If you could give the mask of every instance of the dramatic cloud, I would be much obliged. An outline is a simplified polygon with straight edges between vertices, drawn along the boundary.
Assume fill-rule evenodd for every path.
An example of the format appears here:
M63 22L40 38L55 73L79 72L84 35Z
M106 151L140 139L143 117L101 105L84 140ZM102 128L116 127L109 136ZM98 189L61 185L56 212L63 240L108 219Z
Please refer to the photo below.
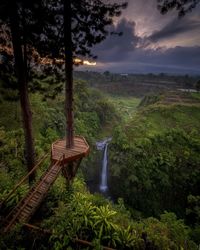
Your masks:
M175 17L174 13L171 12L167 15L162 16L157 8L157 0L128 0L128 8L124 11L122 15L127 19L129 20L133 20L136 24L136 34L137 34L142 37L152 35L153 31L162 29L171 19Z
M94 69L101 71L109 70L113 72L140 73L147 73L151 72L160 73L160 72L185 74L187 73L196 74L200 74L200 13L200 5L184 17L180 19L177 18L177 11L172 11L165 15L161 15L157 8L157 0L128 0L129 5L120 18L115 21L115 25L111 26L109 32L123 32L122 36L113 35L108 37L105 41L93 49L93 53L98 56L97 65ZM89 70L91 68L84 68Z
M113 34L115 35L110 35L107 39L100 44L95 47L93 53L97 55L99 61L108 61L106 62L115 61L121 61L126 60L129 53L133 51L137 45L139 40L139 37L135 35L135 23L133 22L128 21L125 19L123 19L119 22L118 22L116 26L112 25L109 30L109 32L119 33L122 32L123 34L119 36L120 35Z
M160 30L159 31L155 31L152 35L148 37L149 40L153 42L158 42L159 40L168 39L174 37L176 37L181 34L189 32L199 32L200 26L200 18L193 19L189 18L182 18L184 19L175 18Z

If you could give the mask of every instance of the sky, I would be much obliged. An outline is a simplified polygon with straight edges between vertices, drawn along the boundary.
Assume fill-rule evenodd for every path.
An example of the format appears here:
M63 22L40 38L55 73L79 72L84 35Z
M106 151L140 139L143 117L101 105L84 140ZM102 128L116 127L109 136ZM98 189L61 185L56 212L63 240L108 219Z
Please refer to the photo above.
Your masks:
M172 74L200 74L200 4L191 12L187 14L182 18L178 18L176 11L172 11L162 16L157 8L157 0L128 0L128 5L127 9L123 11L121 16L115 20L113 25L109 27L109 31L114 31L123 32L123 36L108 36L105 41L93 48L93 54L97 55L97 65L92 68L90 67L84 67L80 69L98 71L103 72L107 70L114 73L160 73L162 72ZM115 0L115 2L120 2L119 0Z

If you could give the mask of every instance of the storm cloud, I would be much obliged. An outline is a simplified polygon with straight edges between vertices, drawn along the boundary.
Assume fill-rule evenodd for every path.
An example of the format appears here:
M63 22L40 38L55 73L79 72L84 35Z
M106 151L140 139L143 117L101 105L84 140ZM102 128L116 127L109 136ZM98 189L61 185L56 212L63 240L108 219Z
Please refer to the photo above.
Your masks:
M153 32L153 34L146 39L148 39L153 42L158 42L159 40L168 39L174 37L176 37L181 34L189 32L199 32L200 26L200 17L195 19L187 18L182 18L184 19L176 18L174 19L161 29L161 30Z
M128 55L133 52L138 43L140 39L135 33L135 22L131 21L129 21L124 18L117 23L117 25L113 25L109 28L109 32L120 33L122 32L122 35L118 35L116 34L107 36L109 37L99 45L98 45L94 48L93 53L98 56L98 60L106 62L105 61L109 62L114 61L122 61L126 60Z
M109 32L123 32L122 36L112 35L114 36L108 36L107 39L93 49L93 54L98 55L97 66L92 70L104 71L108 70L112 72L123 73L161 73L196 74L200 74L200 5L181 19L178 19L177 12L173 11L165 15L161 15L157 8L157 0L128 0L129 5L120 18L109 28ZM91 70L91 68L84 67L88 70Z

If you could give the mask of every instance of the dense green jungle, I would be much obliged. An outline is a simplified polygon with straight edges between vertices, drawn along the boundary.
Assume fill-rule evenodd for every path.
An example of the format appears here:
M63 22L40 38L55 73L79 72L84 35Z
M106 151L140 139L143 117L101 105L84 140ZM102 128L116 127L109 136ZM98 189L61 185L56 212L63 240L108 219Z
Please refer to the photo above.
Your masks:
M31 220L32 228L19 224L9 233L0 235L0 249L119 249L184 250L197 250L200 243L200 104L200 92L190 92L188 88L193 88L198 78L186 76L148 75L133 75L127 76L116 74L75 71L74 76L75 80L74 95L75 133L86 138L90 146L90 155L84 159L73 182L69 186L62 174L58 177L44 201ZM24 154L24 141L19 102L18 92L7 87L5 80L1 79L0 84L0 200L3 200L6 196L26 173ZM51 145L56 139L64 137L65 127L63 82L55 85L53 76L41 77L37 74L32 81L29 88L33 117L33 121L36 155L37 160L46 153L50 153ZM101 169L102 153L96 150L96 142L108 137L113 137L108 147L108 185L109 189L106 195L98 192L99 178ZM29 184L21 185L4 205L1 219L25 196L29 189ZM38 170L36 180L37 182L50 163L50 155Z

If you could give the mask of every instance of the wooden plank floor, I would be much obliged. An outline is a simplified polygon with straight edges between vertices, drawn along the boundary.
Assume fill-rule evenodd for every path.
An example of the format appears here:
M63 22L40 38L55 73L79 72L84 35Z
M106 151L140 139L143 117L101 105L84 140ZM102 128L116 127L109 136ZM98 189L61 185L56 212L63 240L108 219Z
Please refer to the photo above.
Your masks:
M34 213L39 206L46 195L49 189L57 177L62 168L62 167L58 162L57 164L51 165L45 174L43 175L39 181L18 204L8 215L5 219L3 224L4 232L5 233L11 229L16 223L23 223L28 222L28 221Z
M53 143L52 146L52 162L57 161L61 158L62 158L62 162L63 164L68 162L73 161L82 157L84 157L88 155L89 151L89 147L86 141L83 137L77 136L75 136L74 141L74 147L72 148L66 148L66 141L65 139L59 140Z

